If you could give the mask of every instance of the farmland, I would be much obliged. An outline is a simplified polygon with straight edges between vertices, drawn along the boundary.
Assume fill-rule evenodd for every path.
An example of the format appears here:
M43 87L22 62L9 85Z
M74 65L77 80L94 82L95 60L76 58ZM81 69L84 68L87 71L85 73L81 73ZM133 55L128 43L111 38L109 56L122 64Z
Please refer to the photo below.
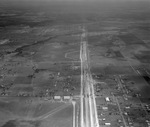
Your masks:
M150 31L149 27L150 21L150 16L149 2L118 2L117 4L114 2L70 2L66 1L62 2L46 1L41 2L29 1L14 1L9 4L10 0L7 1L0 1L0 127L82 127L82 123L81 116L82 112L87 105L82 109L82 96L87 101L92 96L92 99L96 101L97 118L100 126L123 127L150 127L150 80L150 36L149 38ZM89 95L88 88L95 88Z

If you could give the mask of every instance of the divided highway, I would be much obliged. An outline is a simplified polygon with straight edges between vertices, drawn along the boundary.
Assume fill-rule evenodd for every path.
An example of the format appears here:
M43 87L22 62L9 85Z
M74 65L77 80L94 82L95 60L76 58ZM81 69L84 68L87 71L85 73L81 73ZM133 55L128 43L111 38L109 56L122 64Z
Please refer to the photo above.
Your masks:
M82 31L83 32L81 36L80 51L81 69L81 90L80 97L81 95L80 113L80 121L81 119L80 126L83 127L99 127L99 123L98 120L96 104L95 99L94 88L93 84L94 84L90 70L90 60L88 47L87 36L87 31L83 26Z

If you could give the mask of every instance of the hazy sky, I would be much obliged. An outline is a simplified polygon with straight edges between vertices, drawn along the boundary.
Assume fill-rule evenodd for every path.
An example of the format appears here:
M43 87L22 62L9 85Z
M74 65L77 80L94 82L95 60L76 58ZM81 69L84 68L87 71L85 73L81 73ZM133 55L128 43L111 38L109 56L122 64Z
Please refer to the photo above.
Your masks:
M103 1L150 1L150 0L0 0L1 1L92 1L90 2L95 1L100 1L98 2Z

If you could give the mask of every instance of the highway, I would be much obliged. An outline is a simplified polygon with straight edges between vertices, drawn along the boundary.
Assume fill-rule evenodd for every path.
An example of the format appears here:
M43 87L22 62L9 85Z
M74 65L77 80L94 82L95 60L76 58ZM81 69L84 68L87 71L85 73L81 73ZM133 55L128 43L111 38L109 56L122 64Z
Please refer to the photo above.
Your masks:
M81 69L81 83L80 102L80 121L81 119L80 126L83 127L99 127L99 125L97 113L97 109L95 99L94 88L94 84L90 70L90 60L88 46L87 35L87 31L84 26L82 29L82 32L80 46L80 51Z
M74 101L72 101L73 109L73 127L76 127L76 118L75 115L76 117L75 113L76 115L75 110L76 102Z

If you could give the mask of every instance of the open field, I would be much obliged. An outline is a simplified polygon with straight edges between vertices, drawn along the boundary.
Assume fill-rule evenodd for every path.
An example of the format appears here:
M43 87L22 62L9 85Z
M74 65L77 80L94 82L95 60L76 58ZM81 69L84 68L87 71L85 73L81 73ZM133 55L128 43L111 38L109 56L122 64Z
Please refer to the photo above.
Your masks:
M61 125L65 127L66 126L70 127L68 126L72 125L72 105L59 102L50 102L46 101L36 98L26 97L22 98L12 97L8 97L6 98L2 98L0 102L0 111L1 117L0 115L1 120L0 125L2 127L16 127L20 126L37 127L43 126L48 127L50 123L53 126L59 126ZM56 122L56 121L60 121L61 122Z

